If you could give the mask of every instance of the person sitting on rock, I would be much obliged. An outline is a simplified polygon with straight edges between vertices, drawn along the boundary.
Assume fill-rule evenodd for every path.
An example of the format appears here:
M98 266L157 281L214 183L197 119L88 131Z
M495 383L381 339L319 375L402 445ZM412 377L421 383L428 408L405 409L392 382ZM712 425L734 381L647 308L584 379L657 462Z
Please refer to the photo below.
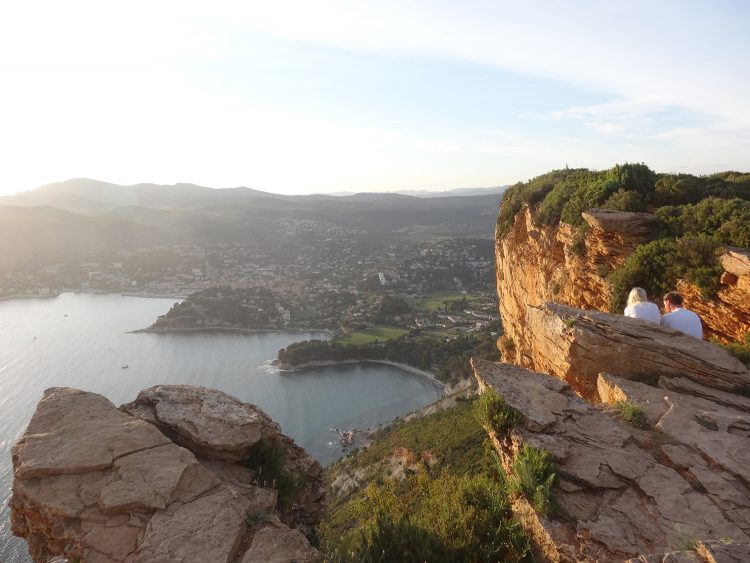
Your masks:
M641 319L656 324L660 324L661 315L657 305L648 301L646 292L643 288L635 287L629 293L627 301L627 306L624 311L624 315L629 317Z
M703 339L703 332L701 320L697 314L693 312L683 308L683 297L678 292L668 292L664 297L663 302L666 313L661 319L661 326L670 328L692 336L699 339Z

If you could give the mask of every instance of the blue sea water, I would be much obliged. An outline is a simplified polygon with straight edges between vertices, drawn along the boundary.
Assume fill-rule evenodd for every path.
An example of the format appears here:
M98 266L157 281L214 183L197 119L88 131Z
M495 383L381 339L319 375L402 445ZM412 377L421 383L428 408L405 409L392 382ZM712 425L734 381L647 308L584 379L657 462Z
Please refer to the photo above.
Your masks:
M149 325L174 304L175 299L149 299L116 295L66 294L46 299L17 299L0 302L0 523L0 562L30 562L25 543L11 534L7 503L12 485L11 447L23 432L45 388L60 386L74 387L104 395L117 405L134 400L139 390L155 385L184 383L214 387L261 407L299 444L325 465L342 455L334 428L367 428L419 408L437 399L440 391L429 381L391 366L375 364L355 364L306 370L300 373L284 373L268 363L278 351L293 342L325 335L312 333L198 333L158 334L129 332Z

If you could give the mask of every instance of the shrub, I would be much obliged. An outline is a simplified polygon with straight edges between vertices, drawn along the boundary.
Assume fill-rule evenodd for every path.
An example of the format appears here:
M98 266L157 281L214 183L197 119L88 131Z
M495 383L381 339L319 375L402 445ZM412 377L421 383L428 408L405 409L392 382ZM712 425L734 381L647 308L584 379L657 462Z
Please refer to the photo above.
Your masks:
M629 401L620 401L615 405L623 419L634 427L641 429L645 429L649 428L648 419L644 410L640 405Z
M674 280L668 275L671 265L671 259L674 254L674 241L662 239L638 246L622 265L611 273L608 279L612 288L610 311L616 313L623 313L628 293L632 287L643 287L649 295L662 295L673 288Z
M616 165L607 172L607 178L619 186L627 190L633 190L642 194L650 198L653 194L657 175L646 165L642 163L627 163L620 165Z
M434 479L421 470L400 484L391 480L369 486L356 508L355 513L362 527L335 540L323 530L323 549L332 561L395 562L430 561L453 562L476 561L517 561L529 553L529 545L518 523L513 517L504 490L498 482L484 475L466 476L441 475Z
M633 190L626 190L620 189L609 197L603 204L603 207L607 209L613 209L622 211L635 212L642 211L645 209L645 205L642 194Z
M492 388L486 388L484 392L475 403L474 412L477 419L481 425L492 430L497 433L499 437L507 437L512 429L523 420L523 415L518 411L506 403L504 399Z
M511 474L506 477L506 487L510 495L523 494L539 514L547 516L555 509L552 488L557 479L557 465L551 456L546 450L525 444L511 464Z

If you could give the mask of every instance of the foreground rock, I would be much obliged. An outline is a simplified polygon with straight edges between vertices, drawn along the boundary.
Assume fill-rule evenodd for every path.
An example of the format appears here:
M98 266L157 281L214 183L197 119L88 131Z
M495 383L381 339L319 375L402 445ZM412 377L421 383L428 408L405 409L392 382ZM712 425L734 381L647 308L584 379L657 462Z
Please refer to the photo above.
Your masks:
M655 394L648 392L655 406L649 413L650 420L665 426L666 442L661 432L636 429L578 397L568 384L559 379L514 366L474 360L475 375L481 387L495 389L510 405L524 414L524 421L506 436L491 434L506 471L511 471L511 463L524 444L546 449L559 466L559 480L553 489L558 508L557 516L549 518L540 517L523 497L516 498L513 508L533 537L539 555L551 561L621 561L632 558L644 561L681 560L699 560L691 553L664 559L664 554L676 551L679 547L705 540L705 545L728 545L747 560L750 556L750 523L747 511L750 494L745 467L747 454L746 413L713 413L720 433L701 427L689 427L682 434L679 429L690 415L689 409L708 407L692 397L670 419ZM625 381L625 386L636 387L645 393L645 385ZM623 380L609 380L608 387L613 387Z
M716 345L647 322L618 315L577 309L554 303L545 303L538 307L527 306L524 329L518 329L519 339L516 343L512 359L518 365L557 376L571 384L575 390L590 401L598 401L597 376L602 371L608 371L620 377L656 383L660 377L688 379L698 386L729 393L744 392L750 389L750 371L738 360Z
M278 426L258 409L216 390L187 386L163 386L144 391L135 402L118 409L102 396L68 388L47 389L24 435L13 448L14 484L10 506L13 533L27 539L33 560L42 562L58 555L89 562L238 561L249 551L263 552L275 541L284 543L292 531L276 515L309 532L322 510L320 466L278 431ZM270 451L261 444L273 444L284 468L304 468L305 473L288 474L294 484L287 506L277 509L277 489L259 484L257 467L266 463L257 454ZM296 553L316 553L303 534L294 531Z

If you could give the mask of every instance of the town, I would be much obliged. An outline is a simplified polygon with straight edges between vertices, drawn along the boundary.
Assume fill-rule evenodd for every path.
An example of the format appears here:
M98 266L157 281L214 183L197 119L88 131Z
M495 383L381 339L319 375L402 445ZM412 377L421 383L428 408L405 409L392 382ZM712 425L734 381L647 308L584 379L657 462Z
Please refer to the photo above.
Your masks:
M185 297L197 291L219 286L238 288L270 288L289 299L292 307L303 301L315 301L318 295L333 292L350 292L386 290L417 296L443 291L483 293L491 290L494 284L492 242L488 240L455 238L421 241L390 239L373 239L365 236L312 231L273 242L162 246L89 254L84 261L49 264L34 272L0 272L0 297L50 296L69 291L94 292L118 292L146 296Z

